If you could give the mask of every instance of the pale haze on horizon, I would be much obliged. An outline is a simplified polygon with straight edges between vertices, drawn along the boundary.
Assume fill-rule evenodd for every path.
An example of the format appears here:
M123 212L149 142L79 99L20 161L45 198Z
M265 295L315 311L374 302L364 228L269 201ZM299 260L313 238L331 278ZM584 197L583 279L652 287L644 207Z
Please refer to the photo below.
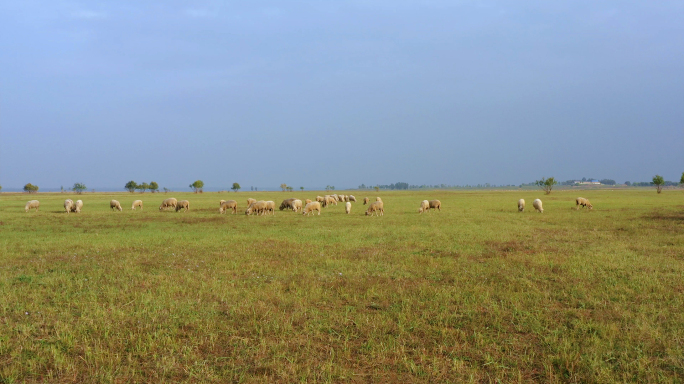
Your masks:
M208 189L227 189L236 181L243 187L276 188L282 183L309 189L333 185L339 188L406 182L413 184L520 184L551 176L561 180L589 177L648 182L656 173L677 182L684 169L684 4L680 1L639 2L455 1L398 1L367 2L275 1L249 2L195 1L140 2L30 1L0 3L0 185L6 190L32 183L44 188L69 187L79 181L91 188L122 188L127 181L157 181L161 187L180 189L201 178Z

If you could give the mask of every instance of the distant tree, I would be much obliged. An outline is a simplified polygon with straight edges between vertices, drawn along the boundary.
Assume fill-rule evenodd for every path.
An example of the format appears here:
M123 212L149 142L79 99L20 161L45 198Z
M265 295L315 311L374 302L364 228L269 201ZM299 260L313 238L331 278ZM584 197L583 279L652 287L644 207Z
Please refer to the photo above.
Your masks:
M625 183L623 183L627 186L631 186L631 182L629 181L625 181Z
M657 193L661 193L662 189L662 187L665 183L665 181L663 177L659 175L657 175L653 177L652 182L656 187L657 189Z
M380 187L379 186L375 186L374 189L377 193L380 189Z
M153 181L149 183L149 188L152 193L158 192L159 190L159 186L157 182Z
M289 186L287 186L286 190L287 188L288 192L292 192L293 191L293 187Z
M141 191L141 193L143 193L147 190L150 189L149 184L145 182L142 183L137 185L137 189Z
M29 183L24 186L23 190L28 193L34 193L38 191L39 187L30 183Z
M327 185L325 189L326 191L330 191L331 190L331 186L329 185Z
M615 185L617 184L615 180L609 179L603 179L599 181L601 184L608 185Z
M2 187L0 184L0 192L2 188Z
M168 193L170 190L168 188L164 187L164 189L163 187L164 193Z
M196 193L201 193L203 189L204 185L203 181L199 180L196 180L196 181L188 186L191 188L193 188L195 194Z
M231 189L235 191L236 192L238 192L241 188L240 184L236 182L234 183L233 184Z
M82 194L82 192L87 190L87 187L82 183L75 183L72 188L73 191L79 194Z
M301 191L304 191L304 187L302 185L300 188ZM683 173L683 177L684 179L684 175ZM1 186L0 188L1 190Z
M281 188L283 192L285 192L287 188L287 184L283 183L280 185L280 189Z
M132 180L128 182L127 182L125 186L125 189L132 193L137 189L138 189L138 186L136 182Z
M680 184L684 184L684 173L683 173L680 180ZM1 190L1 186L0 188Z
M557 185L557 183L553 177L551 177L547 179L543 178L540 180L535 181L535 185L539 186L542 190L544 190L545 194L550 194L553 188L553 186Z

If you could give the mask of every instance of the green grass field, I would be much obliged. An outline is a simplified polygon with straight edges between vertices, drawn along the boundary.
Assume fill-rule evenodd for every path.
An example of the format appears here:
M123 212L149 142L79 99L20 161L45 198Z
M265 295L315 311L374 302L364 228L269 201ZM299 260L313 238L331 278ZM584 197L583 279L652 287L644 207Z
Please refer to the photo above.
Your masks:
M0 194L0 381L5 382L88 382L109 383L160 382L579 382L684 382L684 195L682 191L628 190L556 191L545 197L541 191L508 191L350 192L358 198L381 196L385 204L385 217L366 217L360 201L347 216L341 204L313 217L281 211L270 217L244 216L246 197L279 202L286 197L311 198L323 192L285 193L276 192L135 194ZM189 213L158 212L160 201L170 196L191 201ZM218 200L237 199L240 215L218 215ZM443 211L417 214L420 200L441 199ZM63 200L81 198L85 205L81 214L63 214ZM590 199L595 209L576 211L574 200L579 195ZM24 213L24 203L33 198L41 200L40 211ZM544 214L535 213L531 203L537 197L544 201ZM110 212L109 199L121 201L124 212ZM144 211L131 211L130 204L140 197L145 203ZM527 200L527 212L517 213L517 199Z

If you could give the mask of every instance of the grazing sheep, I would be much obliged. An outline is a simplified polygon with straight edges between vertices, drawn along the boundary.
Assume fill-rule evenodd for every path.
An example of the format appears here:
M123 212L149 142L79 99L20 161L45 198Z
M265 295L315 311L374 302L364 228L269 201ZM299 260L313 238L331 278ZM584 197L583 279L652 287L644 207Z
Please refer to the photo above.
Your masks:
M252 198L248 198L247 201L247 206L249 207L252 203L256 203L257 201L257 200Z
M429 205L429 201L427 200L423 200L420 204L419 213L422 213L428 210L429 210L430 206Z
M292 209L293 207L292 205L296 198L291 198L283 200L279 208L281 211L285 209Z
M219 207L220 206L227 201L225 200L221 199L219 203Z
M518 211L520 212L524 212L525 206L525 200L523 199L519 199L518 204Z
M366 197L363 199L363 205L364 205L368 204L370 200L368 199L370 198Z
M304 215L308 215L310 212L313 216L313 211L318 211L318 215L320 215L321 211L321 206L320 202L316 201L317 202L313 202L306 204L306 205L302 211L303 216Z
M223 201L219 209L219 213L222 214L226 212L226 210L230 209L231 210L231 214L236 214L237 212L237 201L233 200L225 201L221 200Z
M316 201L320 203L324 203L325 202L325 198L321 196L317 196L316 199Z
M588 201L590 200L580 197L579 196L576 200L576 209L579 209L580 205L581 206L585 208L593 209L593 205Z
M266 208L265 213L266 215L269 211L272 215L275 215L275 202L271 201L266 201Z
M120 204L117 200L111 200L110 203L110 209L116 209L120 211L122 211L123 210Z
M292 210L295 212L301 211L302 209L302 201L298 199L295 199L292 204Z
M341 201L339 195L335 194L331 194L330 196L334 198L336 202L337 202Z
M305 204L311 203L313 201L310 199L306 199L305 202Z
M380 197L376 197L376 202L382 202L382 199Z
M543 209L542 202L540 199L535 199L533 202L533 207L538 211L541 213L543 213Z
M187 200L181 200L180 202L179 200L176 206L176 212L180 211L180 210L184 209L183 213L184 212L187 212L189 208L189 201Z
M253 212L257 215L262 214L266 209L266 201L256 201L249 205L245 212L245 215L251 215Z
M74 204L72 211L76 213L80 213L83 206L83 204L82 200L77 200Z
M143 207L143 203L142 200L135 200L132 204L132 210L136 210L137 207L140 207L142 211Z
M74 203L71 199L66 199L64 203L64 207L67 214L73 211Z
M163 209L170 208L176 208L178 203L177 199L175 198L168 198L164 200L163 201L159 208L159 211L162 211Z
M431 200L430 202L429 200L430 209L438 209L440 212L441 210L441 202L438 200Z
M332 204L337 205L337 200L331 195L325 195L322 203L322 207L326 207Z
M349 214L351 210L352 205L351 204L350 202L346 202L345 205L345 210L346 214Z
M383 216L384 214L384 203L381 201L377 201L370 204L365 214L367 216L373 215L374 214L379 216Z
M351 201L355 202L357 201L355 197L352 195L348 195L348 201L353 202Z
M25 206L25 212L27 212L31 209L34 208L37 212L40 205L40 202L37 200L30 200L32 201L28 201Z

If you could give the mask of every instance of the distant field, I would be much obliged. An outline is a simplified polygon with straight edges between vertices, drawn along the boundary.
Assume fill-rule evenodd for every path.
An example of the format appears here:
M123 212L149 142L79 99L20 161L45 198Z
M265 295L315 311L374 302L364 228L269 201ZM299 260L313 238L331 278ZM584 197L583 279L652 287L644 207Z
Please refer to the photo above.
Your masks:
M135 194L0 194L0 382L28 382L407 382L682 382L684 378L684 191L626 190L557 191L545 197L541 191L506 191L352 192L359 200L347 216L342 203L314 217L280 211L269 217L244 216L246 197L282 202L285 197L312 198L324 192L285 193L275 192ZM158 212L160 201L169 196L191 200L188 213ZM385 217L364 217L363 197L383 197ZM218 214L218 200L237 199L240 215ZM443 211L417 214L420 200L441 199ZM82 214L63 214L63 201L67 198L84 200ZM577 194L592 200L594 211L574 209ZM39 212L24 213L24 204L32 198L42 201ZM537 197L544 201L544 214L535 213L531 203ZM124 212L110 212L109 199L121 201ZM129 209L135 198L145 201L143 212ZM517 199L527 200L527 212L517 213Z

